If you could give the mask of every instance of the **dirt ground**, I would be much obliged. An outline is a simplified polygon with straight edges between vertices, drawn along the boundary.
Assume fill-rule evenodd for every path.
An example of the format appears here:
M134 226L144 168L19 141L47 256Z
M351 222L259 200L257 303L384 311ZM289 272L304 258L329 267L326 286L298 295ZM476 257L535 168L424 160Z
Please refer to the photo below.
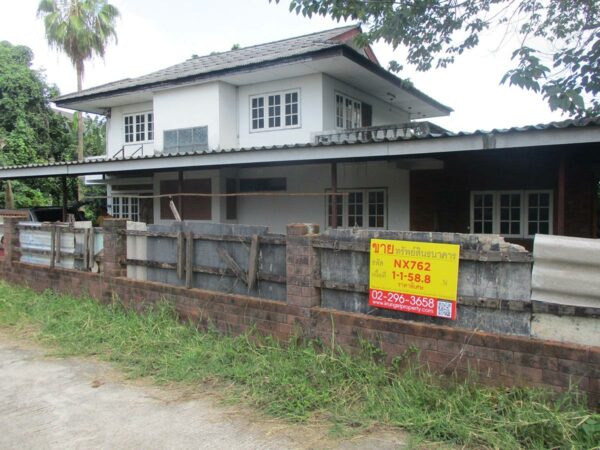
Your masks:
M206 387L196 389L178 386L158 387L146 381L130 381L109 365L92 359L70 358L56 358L48 355L48 351L0 332L0 449L285 449L403 449L407 447L407 436L397 432L377 430L346 438L333 438L326 425L292 425L282 421L269 419L246 408L224 405L219 401L219 394Z

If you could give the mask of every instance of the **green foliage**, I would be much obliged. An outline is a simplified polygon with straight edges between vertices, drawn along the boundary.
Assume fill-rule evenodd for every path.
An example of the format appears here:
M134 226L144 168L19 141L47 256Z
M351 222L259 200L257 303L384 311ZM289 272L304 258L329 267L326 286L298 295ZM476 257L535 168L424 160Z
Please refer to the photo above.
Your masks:
M41 73L31 69L33 54L29 48L22 46L15 46L3 40L0 44L0 165L14 165L71 160L74 152L74 142L67 119L50 108L50 97L57 93L56 87L48 84ZM39 179L18 182L14 182L13 189L15 196L15 207L43 206L52 203L58 204L61 194L61 189L58 181L53 179ZM0 198L0 206L4 206L4 194Z
M316 416L329 421L333 427L351 429L376 425L397 426L425 439L453 443L464 447L509 449L594 448L600 441L600 416L589 411L582 396L575 391L560 396L540 389L483 387L472 382L440 377L409 363L416 350L410 349L392 368L380 362L386 355L376 346L363 342L361 354L352 356L335 347L326 351L318 341L304 343L294 338L284 345L273 339L250 333L234 337L211 332L199 332L193 324L180 324L173 308L166 304L154 305L141 316L114 303L106 307L88 299L60 296L48 291L42 294L0 282L0 325L32 334L44 344L56 347L61 354L94 356L116 363L133 376L149 376L160 382L182 382L196 385L204 381L217 381L229 387L229 395L259 408L269 414L295 421L303 421Z
M15 46L3 40L0 44L0 145L2 149L0 160L1 165L26 164L51 160L70 160L73 150L68 124L65 118L51 110L49 102L51 96L57 92L56 87L48 85L43 75L30 67L34 55L29 48L22 46Z
M83 116L84 126L84 156L93 156L104 155L106 152L106 119L101 116L91 116L87 115ZM71 125L72 140L77 140L78 124L78 115L74 115Z
M40 0L37 13L44 21L47 40L50 46L65 52L71 61L76 70L77 78L77 90L81 92L85 68L85 61L90 59L95 55L103 57L107 46L112 40L117 41L115 23L120 14L116 7L110 4L105 0ZM77 112L79 119L77 134L77 160L84 160L84 126L81 112Z
M48 42L52 47L65 52L78 72L82 77L84 72L84 62L96 55L103 57L107 44L112 40L117 40L115 28L115 22L119 15L119 11L105 0L72 0L68 1L54 0L41 0L38 7L38 16L43 18Z
M600 3L596 0L465 0L458 2L454 0L406 0L384 1L334 0L290 0L290 11L309 17L314 15L329 16L337 20L358 21L367 27L365 33L357 39L360 46L382 40L396 48L403 45L408 51L407 62L422 71L437 67L445 67L455 61L455 57L478 45L481 33L494 27L508 34L515 34L520 44L511 57L517 66L507 71L501 82L542 93L552 110L559 109L572 116L590 116L600 114ZM397 71L402 67L393 61L390 68Z

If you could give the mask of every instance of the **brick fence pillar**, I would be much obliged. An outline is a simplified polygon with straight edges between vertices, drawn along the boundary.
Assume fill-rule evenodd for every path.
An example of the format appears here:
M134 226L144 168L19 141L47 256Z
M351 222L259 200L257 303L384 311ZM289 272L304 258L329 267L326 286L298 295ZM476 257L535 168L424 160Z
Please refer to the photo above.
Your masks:
M103 263L105 276L110 277L122 277L126 276L126 267L125 262L127 255L126 236L120 232L126 230L126 225L127 221L124 219L105 219L103 224L104 234L104 250Z
M3 239L4 255L4 269L9 271L12 267L12 263L19 260L18 246L20 246L19 239L19 232L17 228L18 223L25 219L21 217L4 217L3 231L4 241Z
M321 295L320 288L315 285L315 280L320 278L320 262L318 253L312 245L312 238L319 233L319 226L315 224L291 224L287 226L286 258L287 302L290 307L290 322L299 324L303 329L304 334L309 333L310 308L321 305Z

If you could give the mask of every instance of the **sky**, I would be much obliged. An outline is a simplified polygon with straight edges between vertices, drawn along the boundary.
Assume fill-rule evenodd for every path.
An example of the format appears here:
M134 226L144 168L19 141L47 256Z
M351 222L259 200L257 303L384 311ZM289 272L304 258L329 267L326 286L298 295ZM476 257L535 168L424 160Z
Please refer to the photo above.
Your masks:
M304 18L288 11L288 0L281 0L280 4L266 0L110 0L122 13L117 23L118 43L109 45L104 59L97 58L87 63L84 88L145 74L183 61L195 54L202 56L213 51L227 51L236 43L243 47L310 33L345 25L322 17ZM498 83L510 65L511 41L501 45L504 33L494 30L483 35L480 46L457 59L450 68L419 72L407 65L398 76L411 79L415 87L454 110L449 117L436 118L432 121L452 131L470 131L545 123L566 118L557 112L552 112L540 95ZM63 94L76 91L75 71L70 62L63 54L49 48L45 39L43 22L35 17L39 0L0 0L0 40L30 47L35 55L34 68L44 70L48 81L57 85ZM402 49L394 50L384 43L377 43L372 47L384 68L391 59L402 63Z

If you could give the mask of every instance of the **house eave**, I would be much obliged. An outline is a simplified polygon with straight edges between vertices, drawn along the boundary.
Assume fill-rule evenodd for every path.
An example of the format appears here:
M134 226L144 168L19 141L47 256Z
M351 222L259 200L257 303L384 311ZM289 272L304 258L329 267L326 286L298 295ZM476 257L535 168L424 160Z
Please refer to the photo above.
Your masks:
M84 93L86 92L70 94L58 97L53 100L57 106L95 113L102 113L102 108L92 107L89 103L104 99L108 100L112 98L146 92L150 93L159 90L201 83L221 79L228 76L245 74L285 65L304 63L321 60L326 58L343 57L356 64L389 83L396 88L402 89L410 95L423 102L437 112L433 114L428 114L424 117L434 117L440 115L448 115L452 109L438 102L417 89L404 83L401 79L346 45L340 44L329 48L309 52L297 55L230 68L182 77L176 77L172 79L146 83L89 94Z

